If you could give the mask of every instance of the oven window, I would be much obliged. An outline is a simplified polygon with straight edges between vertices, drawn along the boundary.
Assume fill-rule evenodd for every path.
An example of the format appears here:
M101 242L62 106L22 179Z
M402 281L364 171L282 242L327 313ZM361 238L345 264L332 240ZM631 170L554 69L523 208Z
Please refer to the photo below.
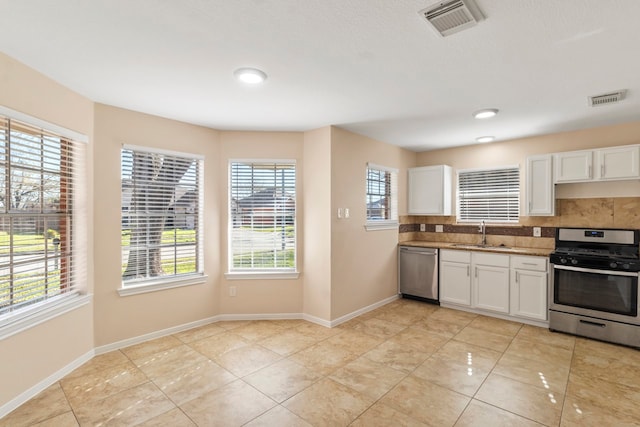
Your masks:
M554 303L571 306L637 317L638 308L638 277L621 276L554 269Z

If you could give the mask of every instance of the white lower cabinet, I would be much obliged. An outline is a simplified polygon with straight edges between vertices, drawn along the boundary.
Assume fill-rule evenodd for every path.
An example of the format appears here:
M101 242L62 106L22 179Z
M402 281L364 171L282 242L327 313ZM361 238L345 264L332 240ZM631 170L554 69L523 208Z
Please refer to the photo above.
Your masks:
M534 257L514 256L512 259L511 280L510 311L510 315L538 320L546 321L548 312L547 308L548 290L547 259L540 257Z
M440 256L440 301L466 306L471 306L471 285L470 264L471 256L470 252L464 251L460 251L442 250Z
M510 255L482 252L450 250L442 249L440 259L440 301L474 309L480 312L494 313L540 321L547 321L547 257Z
M502 313L509 313L509 255L498 254L482 252L472 252L472 267L473 271L472 286L473 306L480 309Z

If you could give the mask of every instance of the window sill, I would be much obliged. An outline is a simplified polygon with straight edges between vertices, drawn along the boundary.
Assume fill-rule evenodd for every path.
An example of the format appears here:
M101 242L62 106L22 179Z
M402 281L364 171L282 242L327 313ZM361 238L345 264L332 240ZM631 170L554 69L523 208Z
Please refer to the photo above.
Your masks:
M78 294L73 296L65 296L56 301L50 301L37 308L29 310L15 316L9 316L0 322L0 340L21 332L52 319L65 313L83 306L91 302L92 295L82 295Z
M370 221L366 223L365 227L366 231L390 230L393 229L398 230L399 222L395 220L389 221Z
M203 284L207 281L208 275L192 275L192 276L170 279L161 279L142 282L138 284L125 286L125 285L118 289L118 292L121 297L134 295L158 291L180 287Z
M240 272L229 272L224 274L225 278L229 280L254 280L258 279L263 280L299 279L299 272L295 271L257 271L253 272L245 271Z

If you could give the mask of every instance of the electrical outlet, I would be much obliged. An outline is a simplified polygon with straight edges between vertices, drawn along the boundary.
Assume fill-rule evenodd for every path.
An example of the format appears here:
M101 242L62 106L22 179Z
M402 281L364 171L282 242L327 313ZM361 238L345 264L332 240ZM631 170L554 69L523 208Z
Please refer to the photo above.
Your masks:
M420 224L420 230L421 232L425 232L426 230L426 225L424 224Z
M536 237L541 237L541 227L533 227L533 236Z
M350 212L349 208L344 208L344 218L346 219L350 218Z
M237 293L237 291L236 286L229 286L229 296L231 297L235 297Z
M338 219L342 219L343 215L343 209L341 208L337 208L337 217Z
M435 231L438 233L442 233L443 231L443 225L436 225L435 227Z

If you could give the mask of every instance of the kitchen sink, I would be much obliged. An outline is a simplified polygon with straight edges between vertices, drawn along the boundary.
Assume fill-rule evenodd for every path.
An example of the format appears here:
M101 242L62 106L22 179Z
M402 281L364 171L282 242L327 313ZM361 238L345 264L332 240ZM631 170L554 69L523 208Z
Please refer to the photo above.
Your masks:
M511 250L512 248L508 246L503 245L499 245L475 244L469 244L462 243L458 244L454 244L451 246L459 248L480 249L502 250Z

